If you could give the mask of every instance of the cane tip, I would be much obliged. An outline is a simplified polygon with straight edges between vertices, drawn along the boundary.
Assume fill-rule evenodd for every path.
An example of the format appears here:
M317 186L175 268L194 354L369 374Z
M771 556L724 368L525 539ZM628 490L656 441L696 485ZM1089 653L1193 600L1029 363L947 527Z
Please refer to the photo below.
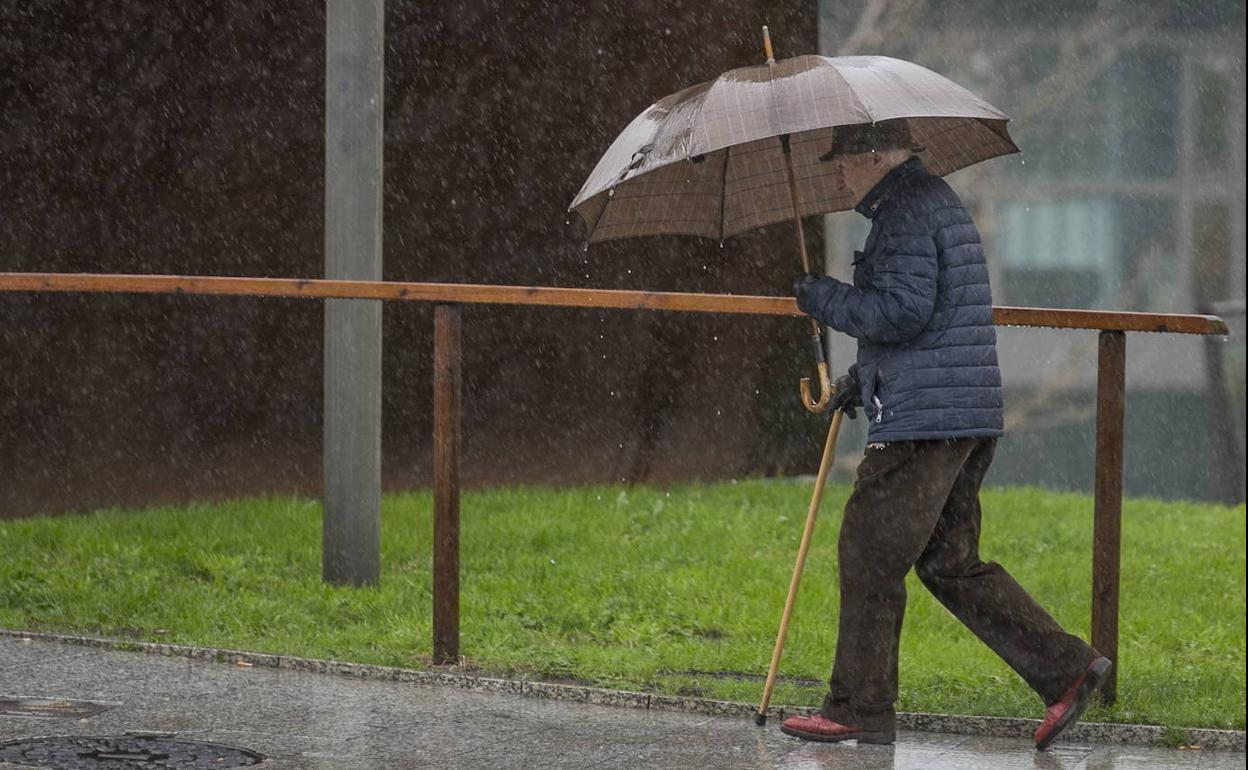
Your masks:
M767 715L764 713L759 713L755 715L755 721L756 725L761 726L765 726L767 719Z

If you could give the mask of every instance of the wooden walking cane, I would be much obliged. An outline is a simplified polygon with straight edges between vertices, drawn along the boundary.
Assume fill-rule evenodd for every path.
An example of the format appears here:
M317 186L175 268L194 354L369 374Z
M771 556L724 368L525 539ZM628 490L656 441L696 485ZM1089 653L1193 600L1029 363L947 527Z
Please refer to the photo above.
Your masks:
M792 610L810 542L818 508L835 453L835 446L843 414L838 410L833 414L823 452L786 600L756 721L757 725L764 725ZM811 396L809 379L803 378L800 383L800 393L803 406L809 411L816 413L827 410L834 388L830 382L819 322L811 318L812 337L821 387L820 397L816 399ZM801 225L798 189L792 161L790 137L785 134L780 136L781 146L784 154L796 235L803 271L810 272L811 268ZM775 65L768 27L763 27L764 45L768 66Z
M793 571L767 676L764 690L755 721L760 726L766 723L767 713L791 614L809 546L820 501L835 453L835 447L843 413L837 409L832 418L827 437Z

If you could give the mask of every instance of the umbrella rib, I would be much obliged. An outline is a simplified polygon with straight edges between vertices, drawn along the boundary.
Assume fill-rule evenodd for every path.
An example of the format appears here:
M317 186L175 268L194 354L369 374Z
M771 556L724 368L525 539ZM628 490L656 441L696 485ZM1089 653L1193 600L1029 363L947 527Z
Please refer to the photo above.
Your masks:
M726 181L729 164L729 156L732 145L728 145L725 150L721 180L720 211L720 216L719 239L722 246L724 238L726 201Z
M594 225L595 229L605 216L607 209L614 198L616 187L618 187L618 183L609 188L606 192L607 197L597 218ZM591 240L592 238L592 230L591 232Z

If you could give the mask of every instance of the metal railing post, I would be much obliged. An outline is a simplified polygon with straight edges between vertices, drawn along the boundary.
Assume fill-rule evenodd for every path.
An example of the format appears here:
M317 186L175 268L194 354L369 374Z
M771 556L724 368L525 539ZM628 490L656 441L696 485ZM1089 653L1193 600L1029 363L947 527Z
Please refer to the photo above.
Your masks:
M382 303L378 301L337 299L327 301L324 308L323 423L323 579L333 585L370 586L380 580L380 523L382 424ZM380 281L382 277L383 162L384 0L326 0L325 9L324 238L325 278Z
M1203 338L1206 403L1209 420L1208 433L1218 471L1216 478L1221 501L1230 506L1245 500L1244 452L1236 435L1234 416L1236 412L1233 393L1227 382L1225 352L1227 338L1208 334ZM1201 310L1226 315L1244 315L1244 302L1214 303Z

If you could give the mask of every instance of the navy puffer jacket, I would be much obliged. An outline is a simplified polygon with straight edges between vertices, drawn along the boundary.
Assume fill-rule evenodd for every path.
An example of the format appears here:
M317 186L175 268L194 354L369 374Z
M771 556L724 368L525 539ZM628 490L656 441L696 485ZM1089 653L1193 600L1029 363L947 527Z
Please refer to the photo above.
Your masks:
M856 373L869 422L869 442L1000 436L1003 432L1003 390L997 359L989 276L978 232L961 201L944 180L928 173L916 157L891 170L855 208L873 223L863 251L855 253L853 286L826 276L812 286L802 299L801 309L828 326L859 340Z

